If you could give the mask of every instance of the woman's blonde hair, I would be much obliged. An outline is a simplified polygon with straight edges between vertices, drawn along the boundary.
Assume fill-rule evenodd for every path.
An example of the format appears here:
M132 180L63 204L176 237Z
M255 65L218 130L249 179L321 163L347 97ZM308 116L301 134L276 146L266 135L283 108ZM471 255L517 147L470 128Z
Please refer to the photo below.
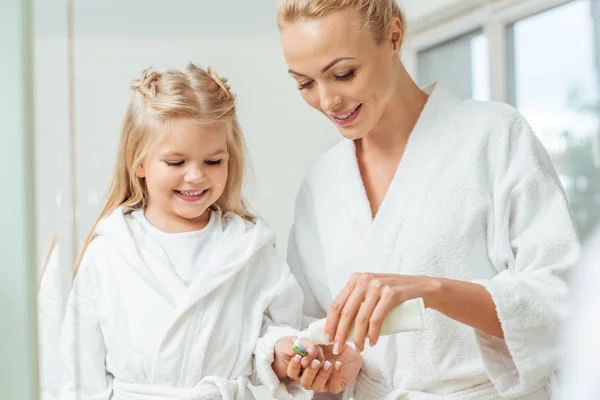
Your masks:
M391 21L395 18L399 18L404 32L406 23L404 15L397 3L393 0L279 0L277 10L277 22L279 29L284 28L286 24L302 19L313 19L323 17L337 11L341 11L349 9L357 12L360 18L361 28L368 32L372 33L376 43L380 44L384 40Z
M206 70L190 63L185 71L174 70L154 71L150 69L143 71L142 76L131 84L132 94L123 119L115 170L103 207L86 238L74 265L75 275L84 253L94 237L97 224L119 207L125 207L132 210L144 208L149 200L144 179L138 177L136 173L146 157L158 140L168 124L177 120L185 120L204 125L225 123L229 127L228 148L229 155L228 168L228 178L222 195L210 209L235 213L252 222L254 218L248 208L242 194L242 184L246 161L246 148L236 114L236 101L226 79L219 77L210 67Z

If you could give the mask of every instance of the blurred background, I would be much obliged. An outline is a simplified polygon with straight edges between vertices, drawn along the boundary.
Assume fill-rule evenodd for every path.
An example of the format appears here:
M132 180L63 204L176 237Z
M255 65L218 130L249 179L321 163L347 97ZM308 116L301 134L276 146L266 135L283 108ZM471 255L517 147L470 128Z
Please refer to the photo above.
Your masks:
M0 353L17 362L0 363L0 399L32 399L36 398L36 336L35 309L36 271L53 236L61 242L61 262L68 275L72 258L99 211L114 163L120 121L130 94L129 85L148 66L184 68L189 60L204 67L213 66L220 75L225 76L238 96L239 117L252 159L251 183L246 189L253 208L277 231L279 248L285 252L296 192L303 177L319 155L341 139L334 126L304 103L287 71L279 45L275 19L275 0L115 0L93 1L57 0L0 0L0 110L5 129L0 130L3 157L0 165L2 196L0 295ZM503 101L514 105L524 114L550 153L566 189L582 240L587 240L600 218L600 2L593 0L399 0L407 16L408 30L402 53L403 63L421 86L440 79L462 98ZM270 398L258 387L258 399Z

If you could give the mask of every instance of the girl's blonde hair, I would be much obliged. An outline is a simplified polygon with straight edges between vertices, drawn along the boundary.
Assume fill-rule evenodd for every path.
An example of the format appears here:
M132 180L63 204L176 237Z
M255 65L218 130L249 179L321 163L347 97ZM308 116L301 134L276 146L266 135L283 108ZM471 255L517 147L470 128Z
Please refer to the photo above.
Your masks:
M313 19L323 17L337 11L341 11L349 9L357 12L360 18L361 28L368 32L372 33L376 43L380 44L384 40L391 21L395 18L399 18L404 32L406 23L404 15L395 0L279 0L277 10L277 22L279 29L283 29L286 24L302 19Z
M226 79L219 77L210 67L206 70L190 63L185 71L174 70L154 71L150 69L143 71L142 76L131 84L132 94L123 119L116 165L104 205L86 238L74 265L75 275L84 253L94 237L97 224L119 207L125 207L132 210L144 208L149 200L144 180L136 174L143 161L160 137L161 133L168 124L176 120L185 120L204 125L225 123L229 127L228 148L229 155L228 168L228 178L222 195L210 209L226 212L233 212L250 221L255 220L248 208L242 194L242 184L246 160L246 148L236 114L236 101Z
M39 270L38 277L38 283L40 283L43 276L45 272L46 268L50 261L52 255L56 247L58 242L57 239L57 234L53 234L51 238L50 242L47 248L43 257L41 266Z

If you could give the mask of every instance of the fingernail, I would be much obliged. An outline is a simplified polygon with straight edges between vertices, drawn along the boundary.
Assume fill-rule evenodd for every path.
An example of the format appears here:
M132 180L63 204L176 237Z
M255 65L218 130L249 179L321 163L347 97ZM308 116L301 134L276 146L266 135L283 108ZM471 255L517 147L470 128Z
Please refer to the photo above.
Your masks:
M324 364L323 369L324 371L328 371L331 367L332 366L331 362L327 361Z
M330 342L331 337L329 333L326 333L324 336L324 340L325 344L329 344Z
M313 360L311 366L314 369L318 368L319 364L320 366L320 361L316 360Z
M301 364L302 366L306 368L308 366L309 362L310 361L306 358L303 358Z
M303 358L299 355L297 353L294 357L294 362L299 363L302 359Z
M333 353L334 355L338 355L339 353L339 343L335 343L333 349Z
M337 361L336 361L335 365L335 369L339 371L341 367L341 362Z

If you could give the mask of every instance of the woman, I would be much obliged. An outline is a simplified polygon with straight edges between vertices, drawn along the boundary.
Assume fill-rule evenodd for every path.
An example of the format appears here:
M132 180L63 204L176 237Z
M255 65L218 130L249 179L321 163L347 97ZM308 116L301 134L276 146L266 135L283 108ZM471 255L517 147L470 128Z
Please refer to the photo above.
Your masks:
M566 313L564 305L567 294L565 275L578 258L579 243L565 195L548 155L523 117L515 109L500 103L458 100L439 82L420 90L410 77L399 58L404 32L404 18L394 0L279 0L278 21L284 57L305 101L332 121L346 140L324 154L307 176L297 197L295 222L291 233L288 260L305 292L305 314L309 317L328 317L326 332L333 342L333 354L342 351L351 323L356 322L354 344L363 351L364 365L353 388L346 393L357 399L548 399L557 357L557 330ZM382 321L391 309L408 299L423 298L427 309L428 330L378 337Z

